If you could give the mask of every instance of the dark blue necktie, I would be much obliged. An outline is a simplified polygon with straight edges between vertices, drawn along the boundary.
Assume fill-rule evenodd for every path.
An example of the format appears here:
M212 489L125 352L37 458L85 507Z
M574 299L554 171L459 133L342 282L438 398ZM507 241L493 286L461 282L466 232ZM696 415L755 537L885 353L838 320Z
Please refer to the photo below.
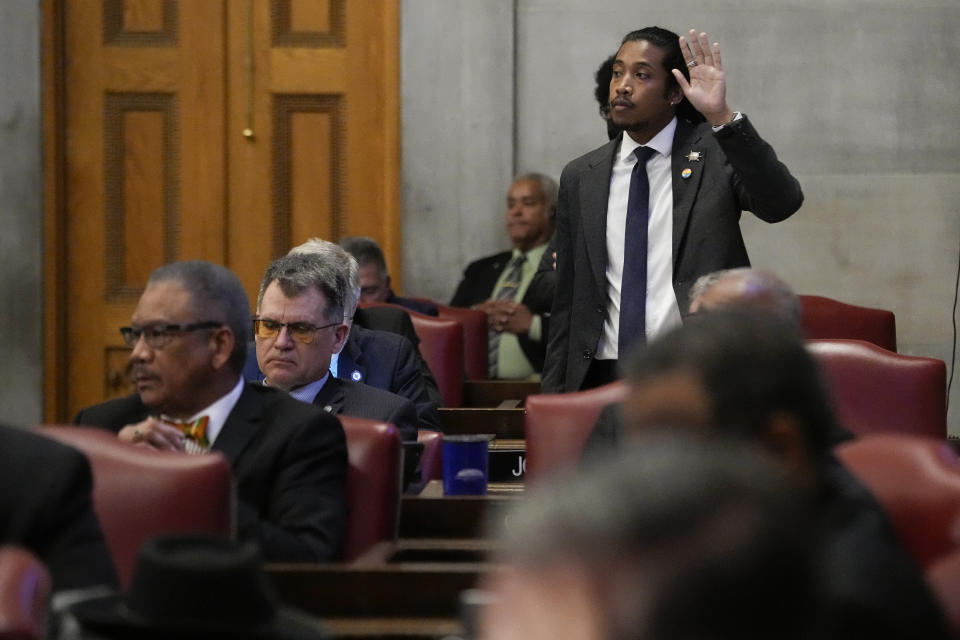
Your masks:
M631 344L638 340L641 344L645 339L645 323L647 276L647 252L649 208L649 186L646 168L647 161L656 152L653 148L641 146L634 150L637 161L631 176L625 231L623 273L622 277L618 342L618 358L624 358Z

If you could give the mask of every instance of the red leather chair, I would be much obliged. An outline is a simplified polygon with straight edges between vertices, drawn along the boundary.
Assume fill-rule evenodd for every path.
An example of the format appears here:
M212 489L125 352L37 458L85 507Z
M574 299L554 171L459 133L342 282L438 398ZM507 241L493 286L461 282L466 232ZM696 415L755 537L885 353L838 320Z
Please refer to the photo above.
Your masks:
M425 315L398 305L383 303L362 303L361 307L388 306L403 310L409 315L420 342L419 348L422 356L436 379L438 389L447 407L459 407L462 403L464 368L463 328L459 321Z
M398 430L391 424L368 419L339 415L345 431L349 464L346 482L346 493L348 516L343 557L346 562L353 561L377 542L396 540L399 518L402 467L401 458L401 441Z
M0 551L0 640L42 640L46 637L45 632L46 617L51 593L51 578L44 564L28 550L14 546L1 546Z
M89 458L94 479L93 496L94 506L123 587L128 586L139 549L146 540L162 533L185 532L205 532L227 536L234 535L235 515L235 495L231 470L228 460L218 452L196 456L154 450L122 442L113 433L97 428L70 426L46 426L38 432L81 450Z
M588 436L604 407L622 400L626 391L626 384L619 381L595 389L561 394L541 394L528 396L525 403L526 478L531 482L536 481L578 461Z
M807 339L856 339L870 342L890 351L897 352L895 317L892 311L856 306L821 296L807 295L800 295L801 307L801 322L804 334Z
M857 435L884 432L910 433L946 438L946 368L943 361L931 358L902 355L886 350L867 342L856 340L814 340L808 342L808 347L820 363L828 385L840 423Z
M944 613L953 637L960 640L960 551L956 551L939 559L926 569L925 575L927 582L940 604Z
M860 438L840 445L835 450L840 461L873 492L891 519L904 545L921 566L927 567L934 561L960 548L960 458L944 439L907 435L882 434Z
M443 434L437 431L420 429L418 433L418 441L424 445L420 460L421 472L421 477L423 481L427 481L442 478L442 450Z
M456 320L462 325L464 336L464 366L467 379L474 380L488 379L489 369L488 364L489 348L487 317L483 311L473 309L447 306L439 303L433 303L437 306L439 318Z

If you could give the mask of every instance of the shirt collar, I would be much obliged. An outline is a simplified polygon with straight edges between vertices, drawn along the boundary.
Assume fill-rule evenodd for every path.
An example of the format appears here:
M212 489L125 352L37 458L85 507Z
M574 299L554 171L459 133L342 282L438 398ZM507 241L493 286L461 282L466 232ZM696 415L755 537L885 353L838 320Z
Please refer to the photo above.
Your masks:
M226 394L204 409L198 412L185 421L189 423L194 421L203 416L207 416L208 420L206 433L208 440L212 444L223 427L243 391L245 382L241 375L235 386Z
M289 392L292 397L302 402L311 403L322 388L330 376L329 370L322 378L306 385L294 389Z
M661 156L668 157L671 155L673 140L677 125L677 118L675 117L665 126L650 140L645 145L641 145L634 140L625 132L623 133L617 160L622 163L632 156L635 149L640 146L646 146L655 149Z

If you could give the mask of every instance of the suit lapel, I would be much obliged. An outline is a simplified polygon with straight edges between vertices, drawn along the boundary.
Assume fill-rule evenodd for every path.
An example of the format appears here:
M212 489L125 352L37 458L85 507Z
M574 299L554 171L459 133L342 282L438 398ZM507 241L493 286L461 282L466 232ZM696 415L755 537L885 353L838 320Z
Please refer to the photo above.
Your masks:
M673 198L673 232L672 243L674 268L676 268L683 238L688 225L691 210L701 183L706 163L702 157L699 161L688 160L689 153L698 151L703 154L703 149L698 146L702 136L695 126L684 120L678 120L671 155L671 174ZM683 178L683 172L688 169L691 173L688 178Z
M580 181L580 222L588 258L598 291L606 291L606 272L607 260L606 233L607 207L609 198L609 189L615 152L619 147L621 137L618 137L596 151L591 159L587 169L582 175Z
M358 382L362 382L366 380L366 365L363 361L363 353L358 345L360 334L364 329L361 327L354 325L351 329L350 335L345 345L338 358L337 366L338 378L349 379Z
M224 426L210 449L223 452L233 465L259 429L263 411L262 399L252 387L252 383L247 382L237 403L227 418Z
M342 382L337 378L330 376L315 398L313 404L330 413L337 415L342 411L345 400L345 395Z

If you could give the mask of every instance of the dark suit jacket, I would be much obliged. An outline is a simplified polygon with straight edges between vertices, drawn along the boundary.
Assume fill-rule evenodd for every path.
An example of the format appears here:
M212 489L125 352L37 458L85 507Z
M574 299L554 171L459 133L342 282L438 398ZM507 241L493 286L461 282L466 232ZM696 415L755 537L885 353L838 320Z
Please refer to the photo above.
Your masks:
M409 315L405 312L399 309L383 306L375 306L366 308L358 307L355 311L353 324L362 328L395 333L407 338L413 345L419 368L431 401L438 407L444 406L444 402L439 390L434 376L419 350L419 337L416 333Z
M13 544L23 546L37 556L50 570L54 592L102 585L117 586L115 569L92 505L92 477L89 463L82 453L68 446L23 429L0 426L0 544Z
M438 317L438 308L430 302L421 300L396 296L391 288L387 298L384 302L397 305L402 306L422 314Z
M236 482L238 505L238 538L259 544L265 560L271 562L313 562L334 560L340 557L346 526L345 484L347 463L345 434L338 420L309 404L298 401L278 389L247 383L237 403L211 448L225 454L231 464ZM85 408L75 418L75 423L101 426L118 433L125 425L145 420L149 413L137 394Z
M492 298L498 278L509 263L513 254L510 250L476 260L468 265L450 303L451 306L468 308ZM520 302L541 316L541 342L531 340L527 334L516 334L523 353L537 372L543 369L549 326L550 314L543 312L543 300L552 300L554 280L547 273L547 279L534 277Z
M416 409L418 425L422 428L440 430L440 420L436 405L431 399L419 367L416 354L410 341L398 334L382 331L370 330L354 325L344 346L340 353L338 363L338 378L358 382L390 392L410 400Z
M330 376L315 398L313 404L334 415L340 414L392 423L397 428L403 441L416 441L418 428L416 411L412 403L407 399L392 393L361 383Z
M748 210L769 223L787 219L803 202L801 188L785 166L777 160L774 150L759 136L746 117L715 134L707 123L697 126L685 121L678 121L672 148L673 233L672 240L674 294L684 312L690 287L699 276L718 270L750 265L739 226L741 211ZM606 214L612 168L621 137L567 164L561 176L558 200L557 226L554 238L557 255L556 288L542 386L543 392L560 392L580 389L601 337L608 301L607 285ZM686 158L692 150L701 153L698 162ZM686 180L680 173L685 169L693 170Z

